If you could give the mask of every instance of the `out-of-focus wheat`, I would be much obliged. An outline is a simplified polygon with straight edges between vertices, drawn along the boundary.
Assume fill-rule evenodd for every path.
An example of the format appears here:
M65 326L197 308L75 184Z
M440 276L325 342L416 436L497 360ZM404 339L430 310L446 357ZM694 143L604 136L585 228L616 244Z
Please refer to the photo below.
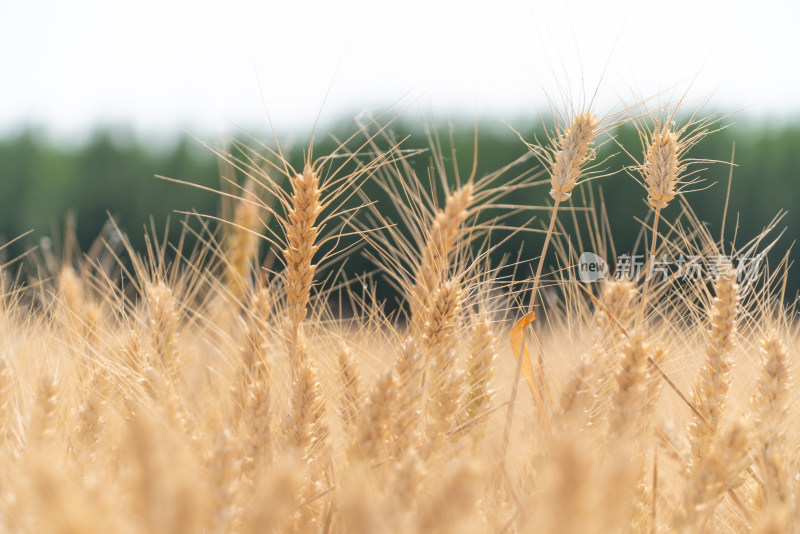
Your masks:
M762 282L740 284L730 264L715 281L653 281L651 293L640 279L604 281L598 297L562 268L554 278L545 275L546 245L533 278L533 297L523 304L526 272L496 267L487 253L499 240L515 239L523 229L501 225L491 213L503 206L503 188L477 175L447 182L439 153L431 171L441 176L446 197L441 210L411 172L402 186L382 185L400 207L413 238L371 227L395 228L387 216L359 223L350 184L380 169L380 163L408 157L387 134L388 148L371 137L362 147L338 151L295 174L277 150L262 159L221 154L249 177L242 203L231 215L234 231L220 237L212 226L203 226L197 248L187 253L183 240L195 230L185 230L174 247L149 245L144 259L127 246L128 259L111 249L87 262L47 260L50 278L0 275L0 530L12 532L238 533L449 532L791 532L800 521L797 478L800 431L793 421L798 394L791 377L797 358L797 321L774 292L782 275L767 271ZM597 138L609 129L590 113L573 113L546 150L537 149L554 200L546 243L553 241L569 267L575 244L555 218L559 209L590 212L603 206L573 206L575 187L592 177ZM683 149L697 137L671 125L650 125L644 182L652 209L664 209L690 180ZM663 248L687 255L708 255L720 248L687 206L660 241ZM349 237L351 227L380 269L355 284L341 276L337 245ZM537 305L535 374L528 354L499 342L515 329L505 319ZM283 268L265 262L257 277L254 229L262 223L254 208L276 216L262 237ZM395 309L375 296L385 274L406 300ZM525 362L535 397L513 395ZM290 189L270 180L261 165L286 175ZM511 189L535 178L525 169ZM244 202L257 192L264 201Z

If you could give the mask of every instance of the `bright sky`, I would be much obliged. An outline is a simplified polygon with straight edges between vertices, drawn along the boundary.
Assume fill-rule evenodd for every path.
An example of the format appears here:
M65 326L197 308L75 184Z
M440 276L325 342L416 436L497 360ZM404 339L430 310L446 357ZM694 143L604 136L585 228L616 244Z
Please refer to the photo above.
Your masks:
M399 101L401 106L506 120L546 107L545 92L562 104L559 87L577 95L583 83L592 92L602 72L606 72L600 104L607 106L675 88L680 94L692 83L690 97L701 98L711 95L714 105L727 111L746 108L746 115L797 116L800 111L800 70L795 68L800 42L796 26L800 18L800 3L795 1L615 0L524 1L510 0L451 1L417 0L386 2L375 0L279 1L231 0L211 2L196 0L3 0L0 4L0 132L27 123L41 124L60 136L77 136L99 123L130 124L144 132L178 132L181 127L207 135L230 127L230 123L261 129L266 127L265 103L277 130L305 131L321 109L324 121Z

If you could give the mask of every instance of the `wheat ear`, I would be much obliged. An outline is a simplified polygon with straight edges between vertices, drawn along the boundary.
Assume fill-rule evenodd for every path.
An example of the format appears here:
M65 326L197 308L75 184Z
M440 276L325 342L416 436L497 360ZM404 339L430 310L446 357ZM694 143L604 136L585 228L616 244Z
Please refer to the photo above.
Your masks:
M6 358L0 356L0 445L4 444L8 431L8 427L11 422L9 415L14 412L11 408L12 392L13 376Z
M621 364L616 375L617 388L613 395L613 407L610 413L609 428L611 435L618 435L636 420L640 419L642 410L645 405L645 389L648 377L647 366L647 356L648 348L641 335L634 334L628 339L623 348Z
M468 390L465 402L465 420L469 420L481 414L490 408L494 393L491 388L490 381L494 374L495 368L497 337L487 313L482 313L475 317L472 327L470 353L467 363L467 376Z
M272 313L273 303L270 289L265 285L261 285L251 295L251 301L249 306L245 311L243 322L244 330L244 338L241 350L241 358L242 364L240 368L238 379L233 388L233 394L236 404L241 407L246 403L247 388L251 385L254 380L253 374L258 372L258 368L264 369L268 358L267 345L270 334L270 327L269 320Z
M623 325L630 325L633 314L632 304L636 296L637 291L635 283L629 280L621 280L612 279L604 281L603 286L602 302L606 310L596 308L596 321L599 335L605 339L607 335L613 338L615 345L625 338L624 334L617 325L617 321ZM616 320L611 320L612 315Z
M228 284L234 295L238 297L245 293L249 276L254 262L258 255L259 232L261 225L258 200L255 194L256 181L249 177L245 184L242 196L235 204L233 218L233 224L226 240L227 267L226 276Z
M415 280L409 300L411 309L412 331L420 330L428 319L425 315L426 309L447 268L449 256L454 249L458 241L461 225L467 216L474 199L473 195L474 189L472 183L468 183L459 189L449 194L446 200L444 209L437 211L431 226L426 235L427 241L421 252L420 262L415 274Z
M392 416L390 432L392 437L391 448L391 455L397 457L418 440L418 427L421 419L422 409L422 393L423 357L413 337L408 337L401 346L395 361L394 371L399 392L396 409Z
M665 208L676 195L676 186L679 180L681 169L679 162L679 155L678 134L666 124L656 126L650 136L650 142L645 156L644 175L645 183L648 196L648 203L657 210Z
M788 354L777 332L772 331L761 340L761 349L763 360L763 365L752 404L758 436L758 449L756 453L756 464L760 469L763 480L763 501L767 508L774 505L780 507L791 500L788 466L786 464L786 447L785 422L788 417L788 404L790 389L790 374L787 366Z
M171 373L177 363L178 356L176 342L179 324L177 303L171 288L163 282L147 285L146 292L148 306L152 348L162 365Z
M109 387L108 380L99 372L95 371L86 387L88 392L80 413L80 420L77 430L77 435L74 440L75 452L87 452L92 458L100 437L100 433L106 420L105 414Z
M694 459L698 460L704 455L708 440L721 421L726 402L727 393L730 386L730 373L732 366L730 354L735 338L738 318L739 302L739 290L734 271L724 267L714 285L715 294L710 311L710 329L705 361L698 376L692 395L692 400L706 421L693 420L690 426L690 433Z
M450 280L440 285L435 292L428 312L429 320L426 324L423 339L426 355L425 371L422 378L424 388L428 380L430 384L426 405L427 412L430 416L427 430L430 443L429 451L435 450L455 421L461 404L464 385L463 375L455 368L456 357L454 348L456 344L455 336L458 326L464 293L457 280ZM426 376L430 372L430 381Z
M390 436L390 418L395 407L398 392L396 381L391 371L386 371L380 377L371 391L362 411L355 435L355 440L351 448L351 458L362 458L370 462L380 458L386 450Z
M246 395L244 402L243 418L246 441L244 472L248 479L254 483L271 457L272 449L272 414L270 402L271 386L271 375L269 367L262 361L258 361L253 368L245 389Z
M217 434L209 466L213 498L214 522L213 532L226 532L236 512L235 502L239 481L238 474L241 455L238 449L238 442L234 440L227 428Z
M143 372L143 383L145 390L160 410L162 410L169 421L186 436L192 437L193 427L192 417L186 409L184 402L177 390L175 382L159 373L154 367L146 367Z
M56 412L58 405L58 383L54 375L50 373L45 373L40 377L39 386L36 398L36 406L32 428L32 435L35 440L45 440L52 436L56 426Z
M655 259L659 223L662 210L677 196L682 172L686 171L686 166L681 159L684 152L700 138L704 135L703 131L686 140L680 139L680 133L684 130L677 131L673 129L669 123L662 124L662 119L658 119L649 131L649 140L645 152L645 163L638 169L643 178L648 197L648 204L655 210L652 229L651 244L649 255L649 265L654 265ZM639 321L643 318L649 293L650 277L649 272L645 279L639 311Z
M423 457L427 457L436 452L444 443L449 431L454 427L459 413L462 408L465 388L465 382L463 374L460 370L450 367L447 371L436 373L436 379L429 391L427 405L427 412L429 416L427 423L426 431L428 442L422 450Z
M293 395L289 414L284 423L285 444L298 450L304 458L311 459L324 448L327 435L327 427L324 420L325 408L321 394L321 389L316 370L309 362L305 362L297 375L293 385Z
M450 349L455 345L455 335L459 321L464 292L457 280L448 280L440 285L432 295L427 311L428 321L424 324L422 342L429 356L434 358L435 363L448 365L450 362L445 357Z
M571 192L577 185L582 173L582 168L593 156L591 149L591 144L596 134L598 123L594 115L588 112L577 115L567 129L560 136L558 146L553 155L551 173L551 187L550 195L557 201L565 201L571 196Z
M702 532L712 519L716 507L726 492L740 484L741 477L747 466L751 435L751 429L743 422L735 421L730 427L719 433L711 442L704 456L699 459L684 489L681 512L677 517L677 527L683 531Z
M58 289L59 299L67 315L68 324L72 324L75 318L82 318L85 299L84 284L72 266L64 266L61 270L58 277Z
M595 375L593 367L594 358L582 353L578 360L561 392L559 403L561 410L561 420L565 422L571 421L591 410L594 398ZM593 348L593 352L597 349Z
M358 368L357 363L353 357L352 352L349 346L345 344L340 351L338 360L339 364L339 380L342 390L342 394L340 402L339 411L342 421L346 427L354 423L357 415L360 412L362 403L362 394L360 388L361 379Z
M291 204L287 217L286 237L288 246L283 251L286 267L284 282L287 298L289 329L288 350L294 369L306 356L305 350L301 347L300 333L301 323L306 316L316 265L311 262L319 247L316 243L319 231L316 225L317 219L322 209L320 201L321 190L317 173L307 164L302 174L296 174L291 180L292 193Z

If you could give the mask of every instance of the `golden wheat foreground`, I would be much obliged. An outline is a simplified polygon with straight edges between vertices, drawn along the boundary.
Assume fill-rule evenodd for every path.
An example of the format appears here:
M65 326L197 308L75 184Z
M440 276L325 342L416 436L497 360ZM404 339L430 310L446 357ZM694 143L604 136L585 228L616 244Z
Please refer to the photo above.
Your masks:
M711 236L681 194L701 177L688 151L715 128L716 120L678 119L676 106L597 116L588 108L564 112L544 143L525 141L530 154L491 174L462 178L431 135L431 165L422 177L386 128L371 121L332 153L315 159L310 148L303 169L292 170L280 151L239 145L236 151L214 150L230 173L221 195L230 215L187 227L174 245L150 233L146 253L137 255L117 228L109 228L89 253L79 257L69 239L58 252L44 246L33 269L3 268L0 301L0 525L3 531L55 533L334 532L794 532L798 514L800 431L795 421L796 324L782 294L788 264L763 265L755 277L741 278L734 256L760 257L772 247L768 231L741 247ZM632 120L640 131L641 151L621 149L631 163L619 169L643 185L645 261L640 274L585 285L576 270L582 250L608 255L614 219L582 184L595 178L614 179L613 160L598 162L595 154L617 126ZM540 227L545 234L542 254L531 263L489 260L494 245ZM646 272L665 256L715 258L714 276L698 278ZM348 252L339 244L352 235L379 271L351 281L338 274ZM533 207L543 214L542 224L508 228L506 214ZM366 180L377 182L396 219L359 192ZM391 284L405 299L397 312L374 296L380 284ZM509 205L508 194L520 191L531 201ZM182 241L193 232L199 245L189 250ZM517 171L526 161L539 161L537 170ZM538 184L550 187L551 206L539 192Z

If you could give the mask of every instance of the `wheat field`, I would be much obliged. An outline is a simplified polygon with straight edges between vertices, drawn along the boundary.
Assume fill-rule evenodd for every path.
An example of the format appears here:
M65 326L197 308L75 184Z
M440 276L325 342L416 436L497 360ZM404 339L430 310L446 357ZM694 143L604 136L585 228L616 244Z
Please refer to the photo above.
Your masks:
M278 147L211 148L235 178L223 179L221 213L194 216L177 237L150 230L147 251L134 251L113 221L90 250L80 254L68 233L61 246L43 247L0 270L0 526L6 532L78 533L494 532L794 532L800 519L797 504L800 442L793 380L798 336L792 303L784 294L789 253L745 278L734 259L775 252L775 223L748 244L712 234L691 208L691 189L700 187L706 161L688 157L695 144L721 126L718 118L686 117L677 106L638 107L598 117L589 106L558 113L546 139L523 139L536 171L519 171L518 161L487 175L458 175L439 139L431 136L429 168L419 170L386 125L364 124L333 153L320 155L309 145L304 167L292 170ZM594 179L627 180L642 193L641 243L642 275L582 282L579 260L583 251L613 257L613 226L622 224L584 184ZM693 279L673 271L645 276L665 256L702 258L714 276ZM641 147L618 147L620 158L598 161L597 150L626 121L638 125ZM498 259L490 253L499 242L527 239L531 231L544 239L539 257ZM340 273L349 254L365 254L377 271L351 281ZM359 191L366 181L378 183L396 216ZM507 215L535 207L537 216L527 227L509 227ZM398 307L379 300L376 290L384 284L403 295Z

